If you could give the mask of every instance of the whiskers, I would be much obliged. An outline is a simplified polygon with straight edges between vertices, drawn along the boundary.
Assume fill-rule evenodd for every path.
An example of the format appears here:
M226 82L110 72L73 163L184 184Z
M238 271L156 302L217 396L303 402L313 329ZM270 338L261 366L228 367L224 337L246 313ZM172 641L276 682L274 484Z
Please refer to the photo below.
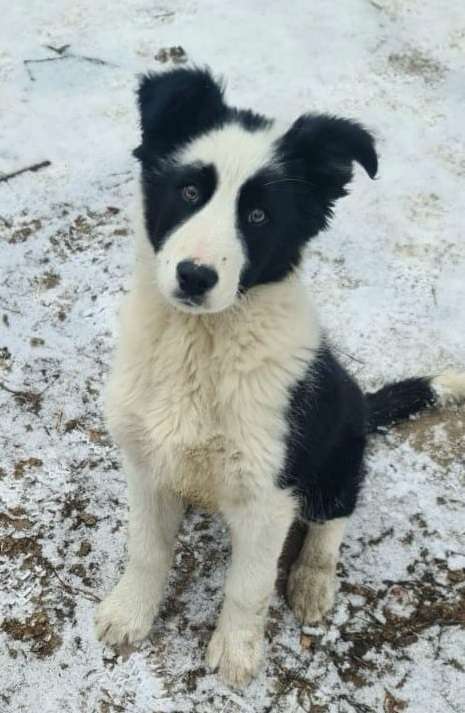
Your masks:
M314 188L314 183L302 178L298 177L290 177L288 178L282 178L266 182L264 185L265 187L270 186L281 184L292 183L304 184Z

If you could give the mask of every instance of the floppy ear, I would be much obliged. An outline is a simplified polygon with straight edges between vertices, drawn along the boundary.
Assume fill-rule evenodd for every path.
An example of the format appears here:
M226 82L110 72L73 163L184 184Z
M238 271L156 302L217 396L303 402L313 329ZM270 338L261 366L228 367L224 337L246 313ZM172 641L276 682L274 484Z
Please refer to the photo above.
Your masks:
M307 178L330 204L338 198L346 194L344 187L352 180L354 161L360 164L371 178L375 177L378 166L378 161L373 136L361 125L353 121L326 115L315 115L307 114L300 117L283 137L283 147L286 158L302 164Z
M226 112L226 107L223 101L223 87L215 81L208 70L180 68L171 71L160 73L149 73L141 78L138 93L138 102L140 114L142 134L142 143L133 153L139 160L159 158L222 121Z

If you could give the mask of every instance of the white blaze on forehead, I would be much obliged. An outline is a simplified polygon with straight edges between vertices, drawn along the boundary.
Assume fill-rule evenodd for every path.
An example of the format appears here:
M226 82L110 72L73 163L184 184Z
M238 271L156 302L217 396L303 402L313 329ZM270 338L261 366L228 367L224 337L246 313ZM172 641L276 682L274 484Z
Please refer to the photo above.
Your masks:
M192 255L193 260L208 255L215 262L215 254L218 250L224 255L241 252L243 262L245 257L237 235L237 199L242 185L262 168L273 163L274 143L277 133L273 126L251 132L244 129L238 124L229 124L224 127L212 131L194 140L177 154L175 160L181 164L192 164L213 165L217 175L217 186L211 198L186 225L189 234L194 240L195 249Z
M247 131L238 124L229 124L224 127L213 131L195 140L178 153L176 159L181 163L191 163L200 162L204 164L213 164L217 172L219 184L216 191L227 189L238 191L241 185L263 167L273 162L273 144L278 135L277 131L273 126L253 131Z

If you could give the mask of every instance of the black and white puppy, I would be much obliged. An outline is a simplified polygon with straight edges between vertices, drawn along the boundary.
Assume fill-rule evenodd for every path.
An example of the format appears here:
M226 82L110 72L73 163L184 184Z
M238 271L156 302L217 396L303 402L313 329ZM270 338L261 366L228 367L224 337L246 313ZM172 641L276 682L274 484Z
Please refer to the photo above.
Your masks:
M356 122L324 115L304 114L282 134L271 120L250 111L231 108L225 103L222 88L207 71L184 68L144 77L138 90L143 141L134 153L141 163L140 200L136 216L136 261L132 287L122 306L120 340L109 384L106 413L110 431L123 452L129 487L129 563L118 585L97 609L97 635L111 645L146 637L161 603L177 532L187 503L220 512L232 531L232 560L226 580L223 608L208 648L207 661L229 683L242 686L257 672L262 656L265 619L284 540L296 516L309 521L309 533L289 577L288 598L300 623L318 622L333 605L338 552L347 519L355 508L363 476L362 464L367 434L426 407L465 397L465 374L449 372L432 379L415 378L389 386L374 394L364 395L328 349L307 291L298 279L303 248L312 237L327 227L335 200L345 195L355 161L373 178L378 170L373 137Z

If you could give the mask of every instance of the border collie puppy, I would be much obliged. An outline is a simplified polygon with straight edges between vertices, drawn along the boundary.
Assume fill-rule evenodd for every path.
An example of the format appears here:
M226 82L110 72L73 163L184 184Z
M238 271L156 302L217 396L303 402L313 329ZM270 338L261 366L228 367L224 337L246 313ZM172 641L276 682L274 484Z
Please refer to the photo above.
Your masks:
M221 513L232 532L232 559L226 580L223 607L207 652L207 661L231 685L242 686L257 672L262 658L265 620L283 544L295 517L309 522L308 534L288 579L288 598L301 624L317 623L333 605L337 556L348 518L354 510L363 479L363 456L368 434L431 405L457 401L465 396L465 374L449 372L433 378L412 378L365 396L331 353L311 302L299 278L299 267L306 242L327 227L335 201L345 195L355 161L373 178L378 170L373 138L359 123L326 115L304 114L282 134L269 118L225 104L222 88L206 70L183 68L143 77L138 93L143 141L134 152L141 164L140 201L136 217L136 261L132 287L122 306L120 340L108 389L106 412L110 432L123 451L129 491L129 561L119 584L97 609L97 636L111 645L145 638L159 609L173 553L174 542L187 504Z

